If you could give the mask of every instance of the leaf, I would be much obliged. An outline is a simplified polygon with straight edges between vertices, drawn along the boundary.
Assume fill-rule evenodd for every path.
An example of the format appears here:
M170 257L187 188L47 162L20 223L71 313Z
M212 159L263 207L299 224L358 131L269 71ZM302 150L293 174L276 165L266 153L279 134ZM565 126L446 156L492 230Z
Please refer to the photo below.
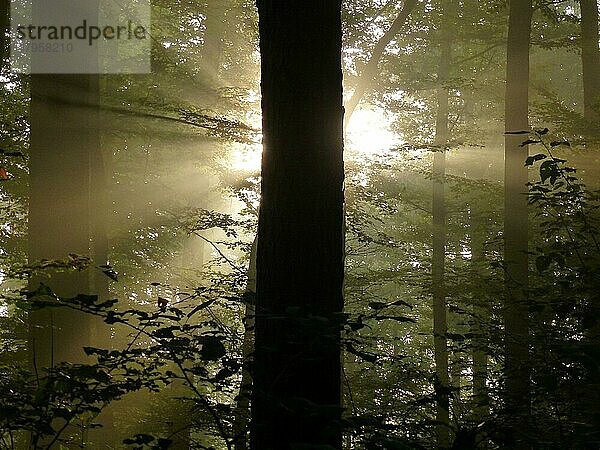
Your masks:
M529 139L527 140L522 142L519 146L522 147L532 144L542 143L541 142L540 140Z
M165 298L159 296L157 300L157 306L162 310L163 310L167 307L168 303L168 300Z
M396 301L391 303L389 306L405 306L411 309L413 308L413 305L410 304L403 300L398 300Z
M543 129L539 129L534 131L539 135L546 135L549 131L548 127Z
M114 281L118 281L118 275L113 269L107 268L109 269L104 269L102 270L103 274L104 274L112 280Z
M549 178L552 185L556 179L558 175L558 169L555 161L549 160L543 162L540 167L540 177L542 182L544 182Z
M364 315L360 315L357 319L356 321L351 320L347 320L346 324L351 330L355 332L367 326L363 321Z
M372 302L367 305L372 309L377 310L385 309L384 308L388 306L386 303L380 302Z
M199 311L209 306L217 300L215 299L210 299L206 301L197 306L190 312L187 315L188 318L192 316Z
M540 154L542 153L538 154L527 157L525 164L525 166L530 166L534 164L534 162L547 158L548 157L544 154Z
M361 350L357 349L350 343L346 343L346 350L351 353L368 362L375 363L377 362L377 356L373 354L365 352Z
M561 146L562 145L570 147L570 143L567 141L552 141L550 144L551 147Z
M98 299L97 295L78 294L77 296L72 299L74 303L78 303L83 305L90 306L96 303Z
M236 373L234 372L228 368L222 368L215 376L214 381L219 382L224 380L230 377Z
M412 318L403 316L377 316L373 318L376 320L394 320L400 322L405 322L416 323L416 320Z
M5 168L4 167L0 167L0 180L9 180L10 178L9 174Z
M521 130L523 131L508 131L503 134L508 135L517 135L528 134L531 132L529 131Z
M168 327L170 328L160 328L154 331L153 336L159 338L165 338L169 339L170 338L174 338L173 330L172 327Z
M226 350L223 344L220 339L214 336L203 336L198 339L198 341L202 346L200 353L202 358L211 361L215 361L226 354Z

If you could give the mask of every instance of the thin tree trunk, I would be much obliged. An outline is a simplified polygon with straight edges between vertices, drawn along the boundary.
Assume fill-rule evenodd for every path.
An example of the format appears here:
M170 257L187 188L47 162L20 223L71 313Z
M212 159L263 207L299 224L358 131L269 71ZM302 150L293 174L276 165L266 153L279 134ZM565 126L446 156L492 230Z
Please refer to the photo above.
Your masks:
M219 1L221 2L208 2L209 7L206 13L205 28L203 39L202 58L205 63L203 68L208 70L208 75L214 80L219 79L219 72L224 42L222 38L226 14L225 13L228 8L228 2Z
M252 405L251 446L257 450L324 447L341 448L341 410L340 323L343 306L343 261L344 247L343 224L343 122L341 56L341 0L298 0L258 0L261 59L263 123L262 198L259 219L257 258L257 276L256 337Z
M488 347L487 326L491 313L490 305L486 298L479 297L482 290L480 285L473 285L473 313L471 329L473 337L472 342L472 370L473 376L472 381L473 405L472 409L474 419L478 424L487 421L489 414L489 400L487 387L488 369ZM482 223L481 211L475 201L471 208L471 251L472 279L480 284L485 256L484 243L485 227ZM481 443L482 448L487 448L487 441L483 433L476 440Z
M474 415L479 420L485 420L489 412L489 401L486 384L487 376L487 343L486 328L483 321L487 321L491 312L485 301L479 298L474 295L473 301L474 305L473 310L473 352L472 356L473 360L473 387ZM482 233L484 232L478 224L477 214L472 211L471 224L471 260L474 279L479 280L481 273L482 265L484 261L484 242ZM482 290L478 287L475 292Z
M362 98L371 86L376 75L377 75L379 63L386 48L394 38L402 29L410 14L417 4L417 0L405 0L402 9L387 31L379 40L372 51L370 59L360 75L350 99L345 103L345 115L344 124L346 128L351 117Z
M257 239L255 236L251 251L246 290L244 294L246 305L245 313L244 334L242 346L242 377L236 407L234 413L234 446L235 450L247 450L248 446L248 433L250 421L250 401L252 390L252 379L251 375L252 355L254 347L255 309L256 287L256 269L257 247Z
M8 36L8 32L10 25L10 0L0 0L0 69L4 68L8 58L10 50L10 41Z
M504 238L505 279L506 295L504 316L505 328L505 381L507 418L511 437L514 438L514 448L529 448L526 439L530 414L530 369L528 345L529 316L527 303L528 243L527 172L524 162L528 154L528 146L521 146L525 135L505 134L505 181ZM532 0L510 0L509 13L505 110L505 128L507 133L529 130L528 115L529 50L532 12Z
M597 0L580 0L581 12L582 55L584 99L584 114L585 118L591 121L598 121L600 117L600 52L598 45L599 36L598 25L599 16Z
M433 176L433 256L432 267L433 289L433 319L434 355L436 370L436 395L437 407L436 411L438 448L448 448L450 444L449 401L450 384L447 339L447 312L445 288L445 251L447 238L446 233L445 179L445 164L446 146L449 136L448 116L449 112L449 98L448 81L450 70L451 46L449 28L444 24L444 29L439 36L441 41L440 54L440 64L438 70L436 133L435 143L437 147L434 157ZM442 0L442 9L447 12L446 0Z
M449 387L447 333L447 313L444 280L446 235L446 214L444 197L445 193L444 179L445 175L445 147L435 153L433 171L434 176L433 199L433 257L432 266L433 288L433 319L434 355L436 370L436 396L437 406L436 419L438 423L437 432L438 448L447 448L449 444ZM438 103L438 120L440 117L440 110L445 109L447 114L447 96L439 95L438 101L445 99L445 103ZM440 126L439 119L436 126Z

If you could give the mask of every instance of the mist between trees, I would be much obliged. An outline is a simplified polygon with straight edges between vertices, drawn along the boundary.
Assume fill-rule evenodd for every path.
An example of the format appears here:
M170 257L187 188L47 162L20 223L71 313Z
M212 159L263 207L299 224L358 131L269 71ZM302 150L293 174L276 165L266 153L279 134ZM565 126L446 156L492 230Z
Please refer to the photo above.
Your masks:
M10 72L8 35L2 36L0 99L0 449L457 449L592 449L600 447L600 270L599 224L600 67L597 1L360 0L156 1L152 5L152 74L17 74ZM9 1L1 1L1 29L9 28Z

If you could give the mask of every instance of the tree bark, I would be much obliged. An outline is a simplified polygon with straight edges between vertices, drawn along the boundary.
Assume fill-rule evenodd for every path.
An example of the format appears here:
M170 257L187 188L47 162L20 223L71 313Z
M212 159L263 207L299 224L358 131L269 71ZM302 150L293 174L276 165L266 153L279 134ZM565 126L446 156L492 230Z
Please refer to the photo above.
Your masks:
M343 165L341 43L341 0L292 0L258 0L262 79L263 135L262 198L259 219L257 258L257 303L256 310L254 384L252 402L251 447L257 450L303 448L320 445L341 449L340 321L343 304Z
M599 36L598 25L599 16L597 0L580 0L581 12L582 55L583 80L584 96L584 117L591 121L598 121L600 118L600 52L598 45Z
M92 258L93 265L107 264L107 251L102 196L104 180L98 125L98 113L99 80L97 75L31 75L31 135L30 158L29 245L30 263L43 259L66 259L70 253ZM88 315L64 308L50 308L30 314L30 347L33 369L42 377L42 370L64 361L79 363L86 361L82 347L91 344L92 327L96 324ZM83 294L107 295L106 277L98 269L90 268L83 271L64 273L52 273L50 280L43 280L58 296L67 297ZM36 288L40 278L33 278L31 287Z
M529 315L527 301L528 246L527 171L524 163L528 153L528 146L520 146L526 135L506 134L505 141L504 259L505 265L505 283L506 293L504 317L505 327L505 380L507 417L510 430L509 434L514 440L514 448L529 448L526 441L530 412L530 370L528 344ZM509 4L505 106L505 129L507 133L529 130L528 112L529 54L532 7L531 0L511 0Z
M10 52L10 41L8 36L8 32L10 25L10 0L0 0L0 69L4 69Z
M445 187L445 147L446 137L442 137L442 133L447 136L447 123L448 101L447 90L441 89L438 95L438 119L436 125L436 139L443 148L435 152L433 171L434 176L433 199L433 257L432 266L433 288L433 319L434 353L436 372L436 392L437 406L436 419L439 423L437 432L439 448L447 448L449 444L449 389L447 331L447 314L444 277L445 266L446 228ZM445 112L446 120L440 119Z
M447 239L446 232L445 179L445 167L446 147L449 136L449 99L448 80L450 72L451 44L451 34L447 23L442 23L443 30L439 33L440 43L440 61L437 77L437 104L435 144L437 148L434 156L433 175L433 255L432 268L433 290L433 319L434 355L436 370L436 402L437 438L438 448L448 448L450 444L449 401L450 388L447 337L447 310L445 288L445 252ZM442 0L442 17L449 11L448 0Z
M489 401L486 384L487 378L487 372L488 346L486 328L484 324L488 319L491 313L489 306L485 299L478 298L477 295L482 290L478 287L474 289L473 302L473 322L472 326L473 340L472 361L473 359L473 410L474 416L478 421L482 421L486 419L489 413ZM477 211L474 211L477 206L472 206L471 227L471 259L473 274L473 279L480 279L482 267L485 259L484 246L484 230L479 221Z
M392 40L402 29L410 14L417 4L417 0L405 0L402 9L385 34L379 40L372 51L370 59L360 75L350 99L345 103L345 115L344 124L346 128L351 117L362 98L371 86L374 78L377 74L378 65L386 48Z
M234 413L234 423L233 427L234 435L234 446L235 450L246 450L248 447L248 434L250 419L250 400L252 392L252 377L251 370L254 345L255 313L256 287L257 238L255 237L252 247L250 257L250 261L248 269L248 277L244 298L246 303L244 328L245 328L242 346L242 378L240 384L240 388Z

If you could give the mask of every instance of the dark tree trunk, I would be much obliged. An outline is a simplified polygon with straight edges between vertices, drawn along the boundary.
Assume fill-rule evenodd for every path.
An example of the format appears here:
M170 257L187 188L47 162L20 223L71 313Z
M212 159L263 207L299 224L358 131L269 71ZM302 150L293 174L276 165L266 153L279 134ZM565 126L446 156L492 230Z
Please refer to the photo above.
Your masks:
M255 238L252 247L250 257L250 261L247 273L248 277L244 298L246 305L244 326L245 328L242 346L242 378L240 384L240 388L234 413L234 423L233 427L234 435L234 446L235 450L246 450L248 447L248 434L250 418L250 401L252 390L252 379L251 375L252 355L254 347L255 311L256 287L256 269L257 247L257 238Z
M598 45L599 36L598 23L599 18L598 7L596 0L580 0L581 12L582 55L584 99L584 114L585 118L591 121L597 121L600 117L600 51Z
M339 323L343 306L343 167L341 43L341 0L294 0L283 2L276 0L258 0L262 77L263 136L262 190L257 253L257 276L256 339L252 406L251 445L256 450L282 450L311 445L341 447L340 417L341 403Z
M10 0L0 0L0 69L3 69L9 55L10 41L8 37L8 30L10 26Z
M524 135L506 134L505 143L505 179L504 246L506 298L504 315L505 329L505 380L507 416L509 420L510 436L515 439L514 448L527 448L526 438L530 412L530 370L528 346L529 316L527 302L528 245L527 172L524 162L528 154L528 146L521 146ZM507 69L505 107L505 129L506 133L529 130L528 117L529 50L532 9L531 0L510 0L507 51Z

